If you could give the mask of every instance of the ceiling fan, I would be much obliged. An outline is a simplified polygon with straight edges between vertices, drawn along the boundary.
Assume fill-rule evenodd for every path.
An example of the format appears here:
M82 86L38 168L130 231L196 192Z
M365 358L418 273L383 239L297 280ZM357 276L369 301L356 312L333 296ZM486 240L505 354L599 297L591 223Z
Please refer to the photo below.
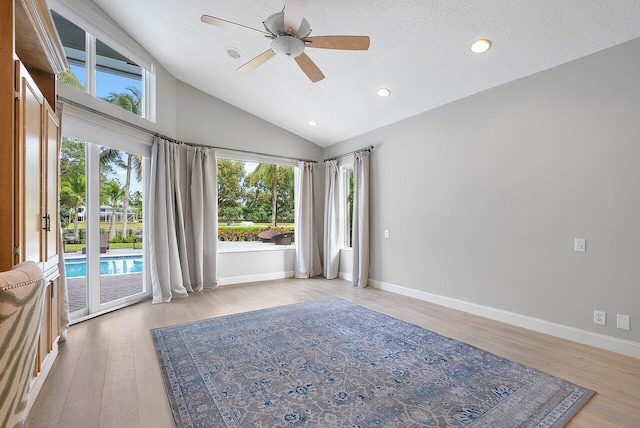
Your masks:
M237 71L246 72L253 70L264 63L275 55L293 57L298 65L311 81L315 83L321 80L325 77L318 67L305 53L305 48L315 48L345 50L368 50L370 43L369 36L355 36L339 35L308 37L312 30L307 20L303 17L308 0L285 0L285 6L282 12L276 13L268 17L263 23L265 31L204 14L200 21L222 28L242 31L272 39L270 48L238 68Z

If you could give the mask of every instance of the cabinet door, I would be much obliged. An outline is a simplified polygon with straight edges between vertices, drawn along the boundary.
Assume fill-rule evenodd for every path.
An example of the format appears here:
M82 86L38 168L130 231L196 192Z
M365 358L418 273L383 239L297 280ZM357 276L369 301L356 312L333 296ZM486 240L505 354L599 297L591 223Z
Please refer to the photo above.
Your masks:
M20 248L17 263L22 261L31 260L39 264L42 260L42 229L43 225L42 212L42 188L43 178L41 174L42 166L42 141L44 120L43 119L43 106L44 98L24 67L20 63L16 71L18 81L19 97L16 110L17 132L16 163L17 167L16 194L16 228L17 244Z
M59 244L59 212L58 205L59 201L58 190L58 183L59 171L58 167L59 149L59 122L58 118L53 110L45 100L44 103L44 117L43 154L43 175L44 179L43 188L43 202L46 230L43 231L44 267L45 271L56 266L58 262Z
M47 359L60 333L60 276L58 271L53 271L45 280L45 292L43 306L43 314L41 322L41 327L34 376L38 374L48 362Z

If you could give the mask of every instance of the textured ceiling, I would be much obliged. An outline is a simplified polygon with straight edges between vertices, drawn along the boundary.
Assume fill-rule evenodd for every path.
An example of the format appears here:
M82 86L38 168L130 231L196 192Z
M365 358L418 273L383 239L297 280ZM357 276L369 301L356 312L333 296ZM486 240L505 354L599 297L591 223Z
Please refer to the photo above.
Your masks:
M206 14L261 29L262 23L269 15L282 10L285 0L129 0L125 1L93 0L178 79L323 147L333 144L481 91L570 61L640 36L640 1L634 0L346 0L309 0L305 16L313 31L311 35L370 35L371 43L369 51L346 51L307 49L307 53L327 77L318 83L311 83L292 59L277 56L250 73L239 73L234 70L245 62L269 48L271 41L258 35L223 30L200 22L200 15ZM489 38L493 44L492 49L484 55L473 54L468 47L476 38ZM226 46L236 47L243 55L239 60L226 55ZM387 98L377 97L376 88L389 87L393 94ZM309 127L308 120L316 120L319 126Z

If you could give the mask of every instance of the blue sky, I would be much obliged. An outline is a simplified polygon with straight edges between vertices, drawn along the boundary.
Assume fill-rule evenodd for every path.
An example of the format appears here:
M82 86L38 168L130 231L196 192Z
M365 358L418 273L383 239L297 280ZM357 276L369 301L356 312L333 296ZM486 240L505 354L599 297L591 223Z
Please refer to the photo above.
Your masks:
M142 83L141 81L128 78L111 74L98 71L96 81L96 97L102 98L108 95L112 92L116 93L124 91L127 87L135 87L140 90L142 89ZM82 85L85 86L85 72L84 67L74 65L70 65L71 70Z

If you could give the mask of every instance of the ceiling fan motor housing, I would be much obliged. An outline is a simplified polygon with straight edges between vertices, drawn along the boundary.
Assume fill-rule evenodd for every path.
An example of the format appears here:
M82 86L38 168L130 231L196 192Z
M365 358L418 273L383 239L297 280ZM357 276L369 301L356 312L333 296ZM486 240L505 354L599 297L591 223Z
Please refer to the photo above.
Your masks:
M303 53L304 49L304 44L301 40L296 37L292 36L288 36L280 36L272 40L271 44L271 48L277 55L293 57L296 57Z
M292 35L302 39L308 36L312 31L310 26L307 20L303 18L296 34L291 34L289 30L284 28L284 12L280 12L272 15L267 18L263 23L264 27L273 35L277 37L283 35Z

